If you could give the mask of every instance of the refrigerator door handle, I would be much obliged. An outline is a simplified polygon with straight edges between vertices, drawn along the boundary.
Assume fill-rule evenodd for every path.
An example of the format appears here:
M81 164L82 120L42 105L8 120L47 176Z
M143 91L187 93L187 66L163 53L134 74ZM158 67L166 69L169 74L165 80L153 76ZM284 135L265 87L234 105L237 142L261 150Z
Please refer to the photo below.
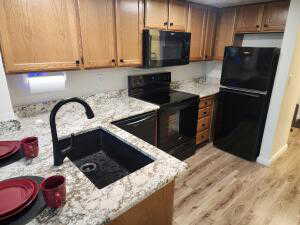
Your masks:
M240 95L244 95L252 97L259 98L261 97L261 95L253 93L248 93L239 91L224 89L219 90L222 92L233 93Z

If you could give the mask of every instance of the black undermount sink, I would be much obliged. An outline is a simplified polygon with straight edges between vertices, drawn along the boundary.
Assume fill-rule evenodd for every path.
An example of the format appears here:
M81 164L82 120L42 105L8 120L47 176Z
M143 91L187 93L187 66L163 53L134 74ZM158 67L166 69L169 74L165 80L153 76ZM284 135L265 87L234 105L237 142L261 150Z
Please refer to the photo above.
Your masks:
M85 175L96 187L100 189L116 181L141 168L155 161L144 154L105 131L101 129L97 129L76 135L74 139L73 148L67 156ZM70 138L66 138L60 141L62 146L67 146L70 142Z

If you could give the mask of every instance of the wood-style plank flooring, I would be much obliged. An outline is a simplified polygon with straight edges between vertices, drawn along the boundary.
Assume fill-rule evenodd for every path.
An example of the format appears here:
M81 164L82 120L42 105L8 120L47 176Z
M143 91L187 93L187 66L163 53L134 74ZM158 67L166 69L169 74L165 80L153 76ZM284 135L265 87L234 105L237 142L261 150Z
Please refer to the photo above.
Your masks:
M190 165L190 170L181 178L176 181L175 192L174 221L173 225L300 225L300 129L295 128L290 136L289 143L288 152L281 156L271 167L267 168L255 163L249 162L214 148L211 144L197 151L197 153L186 161Z

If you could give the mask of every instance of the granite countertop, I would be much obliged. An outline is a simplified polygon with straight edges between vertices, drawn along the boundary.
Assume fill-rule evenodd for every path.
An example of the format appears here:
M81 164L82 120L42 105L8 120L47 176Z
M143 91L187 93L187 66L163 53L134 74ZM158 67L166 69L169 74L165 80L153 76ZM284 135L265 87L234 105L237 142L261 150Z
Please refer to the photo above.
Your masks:
M172 88L176 90L186 92L197 95L201 98L213 95L218 93L219 91L220 86L219 79L212 79L205 83L201 82L201 80L197 79L193 79L195 80L189 80L177 82L174 82Z
M34 159L29 163L23 159L5 167L0 168L0 180L21 176L30 175L47 177L51 175L58 174L65 175L67 182L67 203L62 209L55 211L48 209L44 210L38 217L28 224L47 224L51 225L68 224L106 224L146 198L182 174L187 168L187 164L175 158L153 146L111 124L111 122L132 116L160 109L156 105L145 102L128 96L126 91L118 91L114 93L94 95L84 98L91 106L95 114L95 118L88 120L81 105L74 103L67 104L61 108L56 117L57 128L59 137L100 127L111 133L123 141L133 146L138 150L146 154L156 161L127 176L101 189L97 189L71 161L66 157L64 164L58 167L53 167L52 143L49 122L49 117L50 111L56 101L25 106L19 106L14 108L21 124L21 129L17 131L6 132L0 136L0 140L18 140L28 136L39 136L40 153L38 157ZM211 87L197 92L197 86L193 86L195 89L189 89L188 85L193 85L194 80L181 85L179 90L197 94L201 97L210 95L214 92ZM202 89L203 85L198 87Z

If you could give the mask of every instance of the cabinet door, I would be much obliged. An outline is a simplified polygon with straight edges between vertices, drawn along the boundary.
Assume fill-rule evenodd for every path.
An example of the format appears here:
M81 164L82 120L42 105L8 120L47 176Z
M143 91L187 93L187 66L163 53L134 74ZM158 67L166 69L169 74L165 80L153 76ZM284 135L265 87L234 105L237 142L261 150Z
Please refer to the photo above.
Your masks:
M221 9L217 24L216 37L215 45L214 50L214 59L217 60L223 60L224 54L224 50L226 46L231 46L233 45L234 37L234 30L236 14L236 8L230 7L231 8L227 8Z
M238 33L255 33L260 31L261 30L261 26L264 8L264 4L260 4L256 5L250 5L242 6L238 7L238 11L236 27L235 31Z
M191 37L190 56L190 60L192 61L196 61L203 60L204 58L204 49L205 19L205 15L206 7L205 9L202 5L191 3L190 4L189 8L188 25L188 32L191 32Z
M4 61L6 72L10 73L34 71L40 71L63 70L80 68L79 61L80 57L79 52L78 25L76 19L75 1L71 0L49 0L45 1L19 0L0 0L0 30L2 53Z
M167 29L168 27L168 6L169 8L168 0L145 0L145 27L150 28Z
M142 65L142 40L143 18L143 4L142 0L116 0L116 20L117 42L118 62L118 66L137 66Z
M204 59L207 60L212 60L213 58L213 54L215 39L216 28L217 10L214 8L208 8L206 9L205 18L205 29L204 48Z
M180 0L170 0L169 3L169 27L168 25L169 30L181 31L185 31L187 26L188 12L188 4L186 1Z
M263 19L263 24L262 31L265 32L283 32L284 30L288 12L289 8L289 1L282 1L280 2L273 2L265 4L265 7Z
M78 0L79 6L79 13L81 28L82 46L83 50L84 68L93 68L110 67L114 67L116 63L116 53L115 30L115 20L113 0Z

